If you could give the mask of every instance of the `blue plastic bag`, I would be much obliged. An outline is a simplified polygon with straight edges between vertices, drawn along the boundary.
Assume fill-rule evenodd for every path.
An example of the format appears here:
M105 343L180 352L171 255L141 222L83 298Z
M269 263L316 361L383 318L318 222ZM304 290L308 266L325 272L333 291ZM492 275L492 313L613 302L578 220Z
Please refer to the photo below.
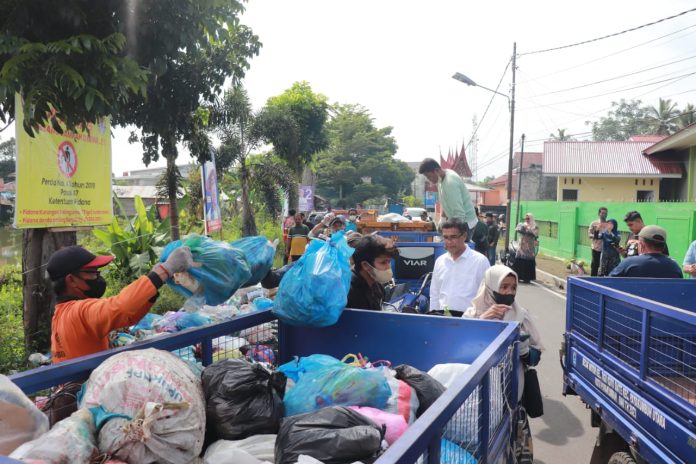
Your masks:
M153 323L157 322L158 320L162 319L162 316L157 314L151 313L147 313L139 322L130 328L130 331L133 333L143 330L153 330Z
M231 246L227 243L213 240L207 237L196 235L189 235L185 239L172 242L165 247L160 258L161 263L165 261L172 251L181 246L188 246L191 250L194 263L200 263L200 267L193 267L187 271L202 287L200 296L204 298L204 303L214 307L221 304L231 297L236 291L250 279L251 273L244 252ZM191 291L169 279L167 283L179 293L189 298L194 295Z
M351 274L349 259L354 250L347 243L342 232L337 232L327 242L315 240L310 243L304 254L292 268L288 270L281 281L273 309L274 314L282 321L294 326L315 327L326 327L336 323L346 305L348 292L350 288Z
M260 297L253 300L252 305L255 311L261 311L271 309L273 306L273 300L264 297Z
M191 313L184 311L171 312L168 312L161 318L152 324L152 327L158 332L166 332L173 333L190 328L204 326L212 323L212 320L208 316L198 313Z
M280 366L277 370L286 375L286 377L297 383L304 374L318 370L327 367L338 365L345 365L343 362L331 356L322 354L314 354L307 357L303 357L297 358Z
M318 368L301 375L295 386L286 392L284 401L286 416L290 416L315 411L325 407L334 406L368 406L384 410L391 395L391 390L388 384L386 374L383 367L377 368L364 369L341 363L341 365L332 365Z
M268 273L272 266L276 250L266 237L260 236L254 236L252 237L245 237L229 243L231 246L244 252L249 267L251 272L251 278L242 286L245 287L255 285L259 283Z

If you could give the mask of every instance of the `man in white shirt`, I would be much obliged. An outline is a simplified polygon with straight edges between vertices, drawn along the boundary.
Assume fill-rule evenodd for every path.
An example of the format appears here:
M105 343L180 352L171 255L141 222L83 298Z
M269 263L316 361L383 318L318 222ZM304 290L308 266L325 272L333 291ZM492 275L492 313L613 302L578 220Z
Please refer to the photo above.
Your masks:
M447 253L439 257L435 262L430 291L430 310L444 310L446 305L448 309L464 312L470 305L472 300L476 294L486 271L490 266L488 259L484 255L475 252L466 245L469 229L467 223L457 219L448 219L442 226L442 236Z

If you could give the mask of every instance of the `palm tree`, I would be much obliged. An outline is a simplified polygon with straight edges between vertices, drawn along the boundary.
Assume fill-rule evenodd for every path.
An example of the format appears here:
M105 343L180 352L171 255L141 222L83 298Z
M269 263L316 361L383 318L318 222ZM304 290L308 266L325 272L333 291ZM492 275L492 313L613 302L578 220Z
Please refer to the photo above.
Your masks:
M670 135L677 131L679 127L678 122L680 112L677 107L677 103L673 103L670 99L660 99L657 107L653 106L648 108L646 120L648 126L654 134L661 135Z
M696 122L696 108L693 104L689 103L683 109L679 117L677 122L680 130Z
M550 139L556 141L570 141L574 140L570 135L566 134L566 129L559 129L561 128L557 129L557 134L549 134Z
M251 199L252 190L264 200L267 212L276 220L280 214L281 196L280 191L291 191L293 174L288 167L271 155L250 156L252 152L260 147L264 141L263 125L258 122L258 113L253 112L247 91L242 86L226 91L222 101L218 102L211 112L211 131L218 136L221 141L217 156L218 169L222 172L235 164L240 185L242 208L242 232L244 236L258 235Z

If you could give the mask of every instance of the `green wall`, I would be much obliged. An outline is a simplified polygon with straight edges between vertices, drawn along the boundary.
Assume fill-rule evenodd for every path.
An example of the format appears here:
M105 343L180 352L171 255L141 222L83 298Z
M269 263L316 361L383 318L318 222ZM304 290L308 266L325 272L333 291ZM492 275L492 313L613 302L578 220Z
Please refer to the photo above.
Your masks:
M539 246L541 252L547 255L565 258L575 257L591 261L591 250L586 228L597 218L598 209L603 206L609 209L609 218L616 219L619 224L619 229L625 237L629 232L622 218L629 211L636 210L640 212L646 224L657 224L667 230L670 255L681 264L689 245L696 237L696 202L672 203L636 203L614 202L564 202L542 201L522 201L520 207L521 212L520 217L529 212L533 214L540 228ZM513 220L515 220L516 203L513 203Z

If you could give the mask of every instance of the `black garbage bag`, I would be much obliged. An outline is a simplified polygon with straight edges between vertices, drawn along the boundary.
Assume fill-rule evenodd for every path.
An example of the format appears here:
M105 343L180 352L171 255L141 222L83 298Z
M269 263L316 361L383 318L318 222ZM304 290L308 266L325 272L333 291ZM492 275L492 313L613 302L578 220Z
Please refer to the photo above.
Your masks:
M404 364L396 367L396 378L405 382L415 390L419 401L419 407L416 413L417 418L424 413L439 397L446 389L443 385L427 373L421 371L414 367Z
M295 464L300 455L308 455L326 464L335 464L352 463L356 461L372 462L380 453L384 430L361 414L343 407L327 407L311 413L288 417L282 420L275 444L275 464Z
M259 434L274 434L278 431L280 420L284 415L283 398L287 379L283 373L271 372L261 364L253 364L245 360L237 359L227 359L215 363L205 368L202 375L203 386L206 402L206 416L210 435L215 439L236 440Z

